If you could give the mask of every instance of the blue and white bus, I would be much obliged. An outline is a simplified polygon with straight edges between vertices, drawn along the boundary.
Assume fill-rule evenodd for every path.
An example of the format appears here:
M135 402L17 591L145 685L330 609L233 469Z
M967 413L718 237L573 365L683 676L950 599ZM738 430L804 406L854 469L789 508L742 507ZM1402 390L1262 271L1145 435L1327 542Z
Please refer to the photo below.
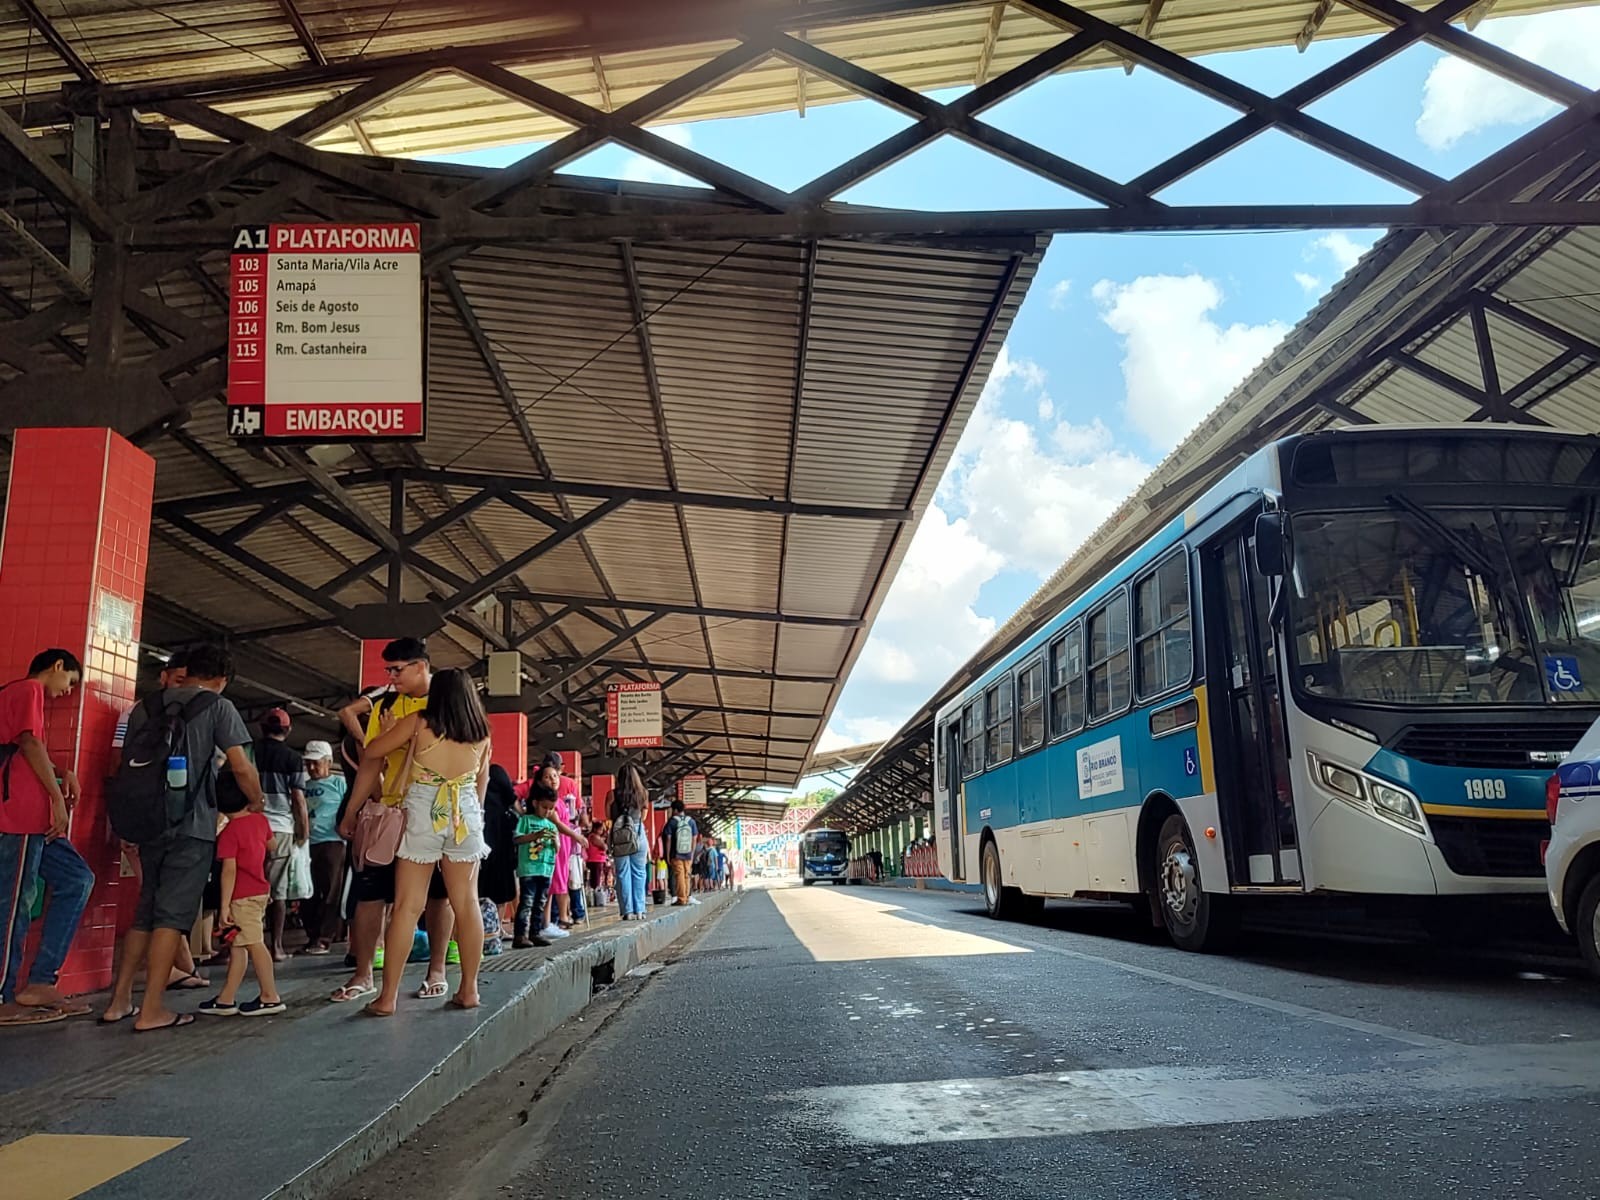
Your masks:
M1176 945L1200 951L1226 942L1243 896L1500 896L1541 891L1545 779L1600 712L1600 438L1524 428L1474 426L1349 428L1283 439L1254 454L1131 555L1107 569L1044 628L936 714L935 829L943 874L980 883L991 915L1021 915L1050 897L1125 898L1163 922Z
M804 885L808 887L820 879L843 885L848 881L850 846L848 835L844 831L832 829L805 830L800 836L798 846L798 861L799 875Z

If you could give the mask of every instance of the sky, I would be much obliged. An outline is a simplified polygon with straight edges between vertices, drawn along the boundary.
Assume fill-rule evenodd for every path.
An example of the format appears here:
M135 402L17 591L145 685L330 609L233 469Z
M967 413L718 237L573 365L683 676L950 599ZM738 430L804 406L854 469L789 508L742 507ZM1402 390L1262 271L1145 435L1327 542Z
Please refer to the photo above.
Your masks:
M1054 239L819 745L824 749L888 736L1010 616L1176 444L1248 374L1378 237L1374 231L1192 235L1062 235ZM1426 46L1414 46L1310 107L1311 114L1449 179L1555 113L1554 104ZM1146 70L1113 69L1049 77L983 115L991 124L1124 181L1232 120L1233 111ZM654 127L657 132L775 186L792 189L907 125L909 120L873 100L780 114ZM1403 203L1410 194L1280 133L1269 131L1160 194L1168 203ZM988 209L1086 206L1076 195L965 144L943 138L837 197L843 201L915 209ZM1600 7L1482 22L1476 34L1591 88L1600 87ZM1361 42L1346 40L1210 57L1205 64L1264 93L1277 94L1357 49ZM603 147L568 165L571 174L693 185L657 162L617 147ZM501 166L528 151L524 146L452 156L452 161ZM947 103L965 89L934 94Z

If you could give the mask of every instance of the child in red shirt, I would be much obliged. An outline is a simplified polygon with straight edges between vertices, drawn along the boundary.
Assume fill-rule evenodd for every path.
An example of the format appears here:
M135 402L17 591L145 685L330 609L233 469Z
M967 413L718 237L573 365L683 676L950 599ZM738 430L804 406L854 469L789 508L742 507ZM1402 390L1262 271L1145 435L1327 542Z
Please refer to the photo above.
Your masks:
M223 926L238 929L232 941L229 970L221 993L200 1005L198 1012L221 1016L261 1016L284 1012L286 1008L276 988L272 957L264 938L264 919L271 892L266 870L267 853L275 834L263 813L264 801L248 802L240 791L218 795L219 810L230 818L218 837L216 855L222 863L221 888L221 921ZM247 966L253 966L259 987L259 997L239 1005L235 996L244 980Z

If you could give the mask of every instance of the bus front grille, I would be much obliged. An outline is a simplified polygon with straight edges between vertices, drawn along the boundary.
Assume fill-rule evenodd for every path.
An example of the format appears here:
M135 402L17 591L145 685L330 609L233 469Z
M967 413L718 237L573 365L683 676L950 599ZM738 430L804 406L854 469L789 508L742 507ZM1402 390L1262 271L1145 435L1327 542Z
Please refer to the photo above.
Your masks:
M1518 770L1541 769L1553 771L1557 764L1550 755L1569 753L1590 725L1589 717L1577 721L1556 719L1514 723L1466 723L1419 724L1407 728L1393 747L1397 753L1432 764L1456 768Z
M1511 878L1542 877L1544 872L1540 859L1540 844L1550 836L1550 824L1544 820L1430 816L1428 821L1436 842L1449 868L1459 875Z

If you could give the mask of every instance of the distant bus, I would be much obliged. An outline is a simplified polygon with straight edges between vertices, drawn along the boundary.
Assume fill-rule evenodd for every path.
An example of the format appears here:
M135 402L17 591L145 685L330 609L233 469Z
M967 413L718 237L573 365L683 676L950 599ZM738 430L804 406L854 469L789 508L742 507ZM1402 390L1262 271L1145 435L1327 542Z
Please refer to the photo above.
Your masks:
M818 829L802 833L799 840L799 875L804 885L809 886L819 880L830 880L837 884L845 884L847 880L849 857L849 837L842 830Z
M1046 897L1126 898L1160 918L1177 946L1200 951L1225 944L1244 896L1501 896L1541 892L1545 781L1600 711L1600 438L1516 426L1350 428L1283 439L1257 452L1122 562L1111 565L1043 629L936 714L935 831L942 873L981 882L988 912L1002 918L1037 909Z

